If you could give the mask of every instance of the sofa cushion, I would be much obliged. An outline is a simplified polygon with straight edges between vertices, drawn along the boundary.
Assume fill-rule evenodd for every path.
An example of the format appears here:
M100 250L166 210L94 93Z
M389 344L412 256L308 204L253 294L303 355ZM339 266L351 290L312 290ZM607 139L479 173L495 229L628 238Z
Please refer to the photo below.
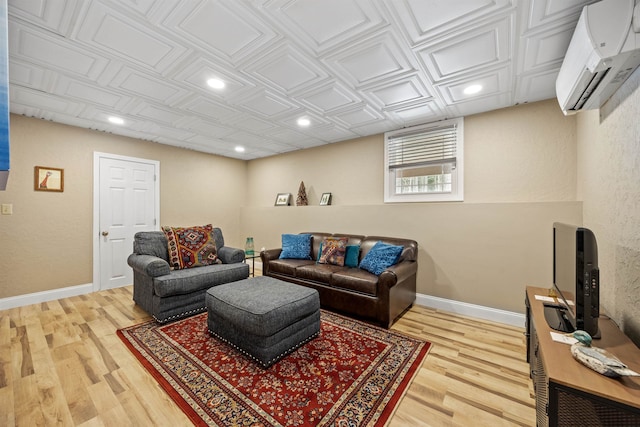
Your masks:
M153 279L154 293L160 297L165 297L190 293L202 289L207 289L213 286L244 279L249 276L249 265L244 263L239 263L235 264L217 264L191 269L173 270L170 274L158 277Z
M377 296L377 291L378 277L375 275L364 270L356 268L346 268L346 267L341 270L334 272L328 282L332 287L351 290L374 296Z
M210 224L204 226L182 227L175 227L163 226L162 229L166 236L167 240L170 266L175 269L182 269L214 264L219 263L213 230L213 226Z
M269 261L269 269L271 273L275 273L288 276L295 277L297 268L303 266L312 264L313 266L314 262L309 260L289 259L276 259Z
M311 234L282 234L282 251L279 257L281 259L300 259L311 260Z
M338 266L329 264L312 264L310 265L306 265L296 268L295 275L296 278L302 279L329 284L332 274L337 271L343 270L345 267Z
M403 249L403 246L398 246L385 243L379 240L364 257L359 266L360 268L370 272L378 276L386 269L396 263Z
M348 238L346 237L328 237L323 240L322 247L318 263L323 264L330 264L340 266L344 266L345 255Z
M347 267L358 267L359 261L360 245L347 245L346 249L345 260L345 264L343 264Z

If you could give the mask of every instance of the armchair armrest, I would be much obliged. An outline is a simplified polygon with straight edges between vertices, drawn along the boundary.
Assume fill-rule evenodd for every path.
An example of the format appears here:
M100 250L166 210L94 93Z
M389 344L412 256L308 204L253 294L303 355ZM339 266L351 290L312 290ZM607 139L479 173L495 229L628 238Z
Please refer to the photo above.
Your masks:
M227 246L223 246L219 248L218 247L217 252L218 258L225 264L229 264L240 263L245 260L245 254L244 250Z
M156 277L169 274L170 270L169 264L163 259L150 255L136 254L134 253L129 256L127 261L130 266L136 271L150 277Z

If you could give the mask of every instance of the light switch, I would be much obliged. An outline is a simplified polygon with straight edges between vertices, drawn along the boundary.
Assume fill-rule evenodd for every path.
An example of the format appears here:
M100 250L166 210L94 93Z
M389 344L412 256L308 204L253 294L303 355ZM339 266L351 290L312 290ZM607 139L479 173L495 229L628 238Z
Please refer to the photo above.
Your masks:
M4 215L12 215L12 209L13 205L11 204L2 204L1 207L1 214Z

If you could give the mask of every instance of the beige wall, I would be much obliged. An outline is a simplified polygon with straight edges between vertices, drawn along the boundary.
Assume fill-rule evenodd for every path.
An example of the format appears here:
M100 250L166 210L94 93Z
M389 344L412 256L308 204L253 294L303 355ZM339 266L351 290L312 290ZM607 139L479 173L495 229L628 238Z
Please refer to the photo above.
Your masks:
M0 202L13 204L13 215L0 215L0 298L26 294L71 286L91 283L93 259L93 157L95 151L160 161L161 225L192 225L210 222L223 228L227 244L240 245L240 207L244 204L246 181L246 162L196 152L20 116L11 115L11 170L6 191L0 193ZM63 193L34 192L34 169L35 165L64 168L65 183Z
M279 247L281 232L324 231L407 237L415 238L419 244L418 293L522 313L525 284L550 286L552 273L552 251L551 230L553 221L582 222L582 204L576 201L576 151L575 118L563 116L554 100L500 110L465 118L465 203L433 203L383 204L383 136L379 135L248 162L248 205L242 211L243 234L254 236L256 247ZM273 207L276 192L291 192L295 201L301 179L305 182L311 207ZM333 206L317 206L322 192L333 192Z
M15 246L0 249L0 269L10 272L0 279L0 298L87 283L92 281L92 170L94 150L161 161L161 224L213 223L223 227L228 244L242 247L245 236L254 236L256 247L279 247L281 233L314 230L411 237L420 244L418 289L419 293L522 313L525 284L549 285L551 280L551 225L553 221L582 222L582 202L576 201L575 118L562 116L554 100L495 111L465 118L465 203L383 204L383 138L377 135L248 162L244 162L12 115L12 170L7 191L0 193L0 203L14 203L14 216L0 216L0 237ZM33 168L36 164L65 168L65 192L61 194L33 192ZM276 192L292 192L294 200L301 180L305 182L311 207L273 207ZM322 192L333 192L333 206L317 207ZM43 250L41 241L56 242L56 251ZM13 255L29 253L29 258Z
M600 271L601 295L601 306L639 346L640 343L640 258L640 69L636 71L600 111L579 113L577 122L579 174L579 195L584 201L584 225L594 231L598 244L598 260Z

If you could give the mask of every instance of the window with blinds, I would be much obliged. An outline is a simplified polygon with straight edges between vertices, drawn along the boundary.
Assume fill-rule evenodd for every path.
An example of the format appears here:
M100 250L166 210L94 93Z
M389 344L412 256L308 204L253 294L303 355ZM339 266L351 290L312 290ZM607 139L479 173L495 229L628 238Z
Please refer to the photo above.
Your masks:
M436 201L459 201L463 200L462 185L463 119L460 118L385 133L385 202Z

